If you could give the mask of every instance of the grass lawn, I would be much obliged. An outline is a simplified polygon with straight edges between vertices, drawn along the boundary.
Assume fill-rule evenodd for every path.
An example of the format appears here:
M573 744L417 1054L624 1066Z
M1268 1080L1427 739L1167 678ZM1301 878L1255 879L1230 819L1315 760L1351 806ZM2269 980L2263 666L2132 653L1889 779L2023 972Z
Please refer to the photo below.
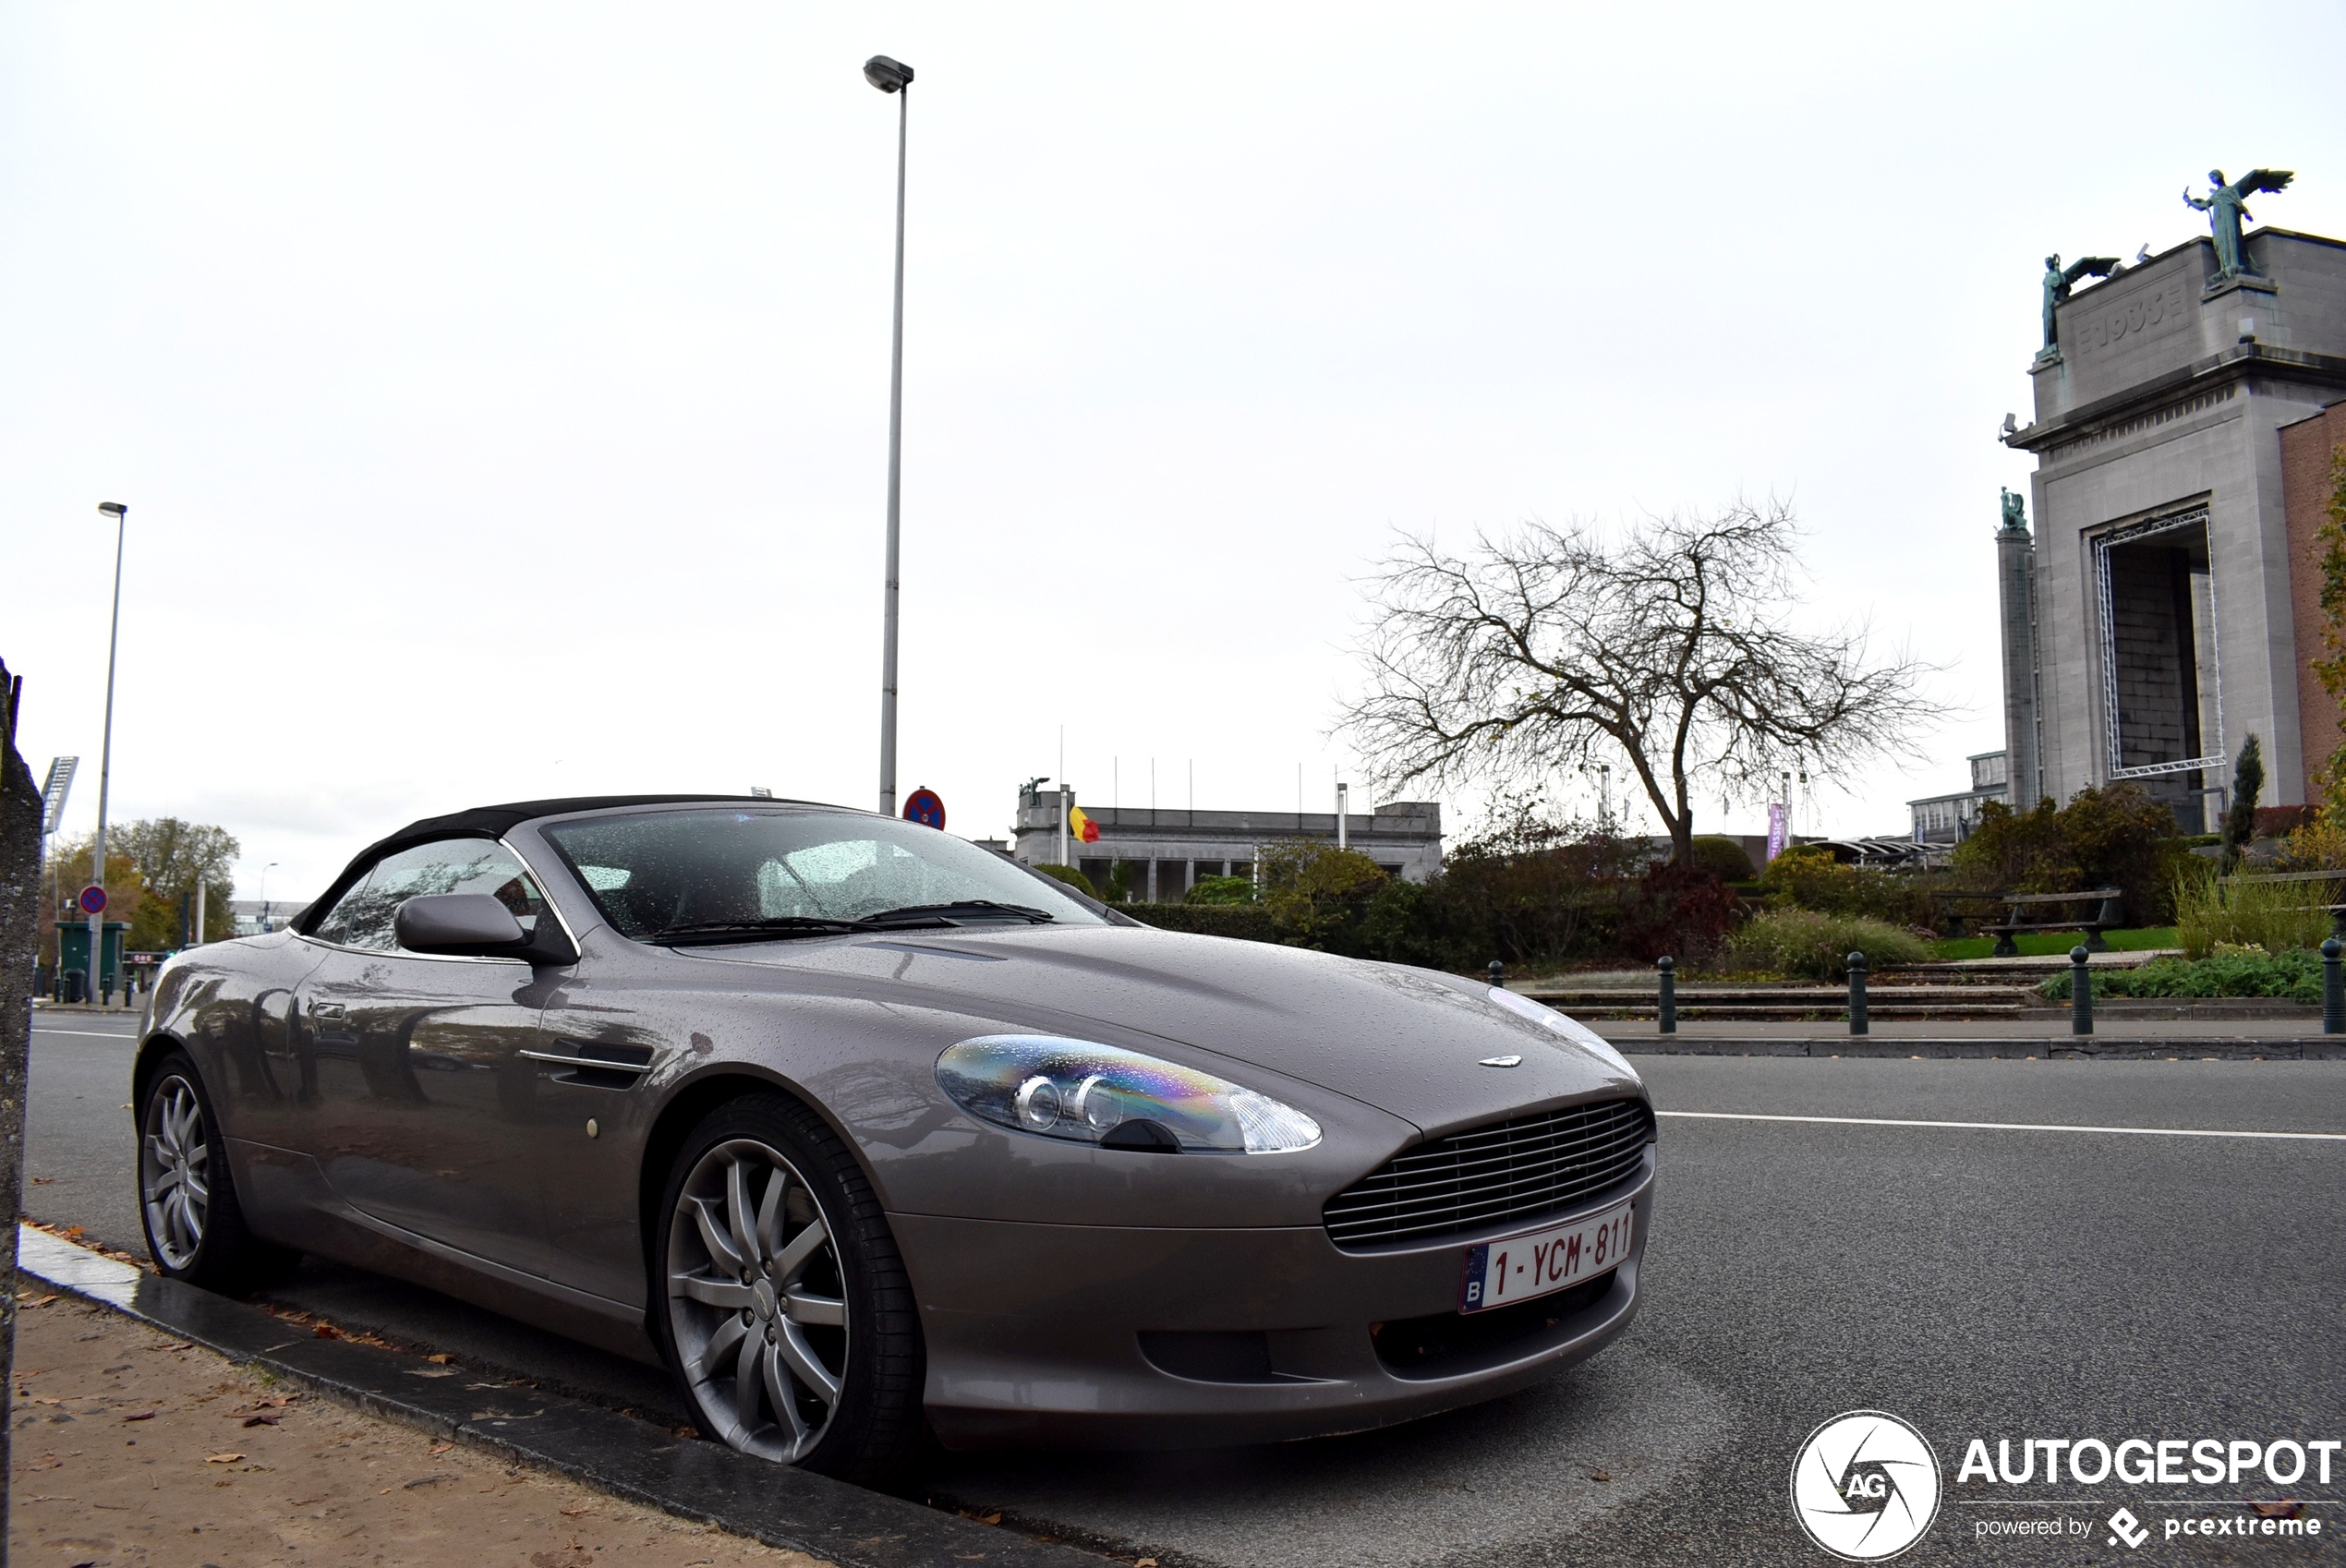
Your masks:
M2173 947L2180 945L2175 927L2129 930L2110 930L2103 936L2110 949L2128 951ZM2050 932L2019 934L2014 939L2021 956L2064 956L2082 940L2082 934ZM1990 957L1995 938L1983 935L1959 939L1941 940L1930 945L1934 958L1941 961Z

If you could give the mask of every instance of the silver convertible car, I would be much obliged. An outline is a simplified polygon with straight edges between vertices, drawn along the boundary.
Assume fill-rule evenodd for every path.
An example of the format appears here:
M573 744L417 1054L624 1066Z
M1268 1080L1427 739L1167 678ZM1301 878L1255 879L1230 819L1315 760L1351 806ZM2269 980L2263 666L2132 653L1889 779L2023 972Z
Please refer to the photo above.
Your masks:
M365 850L290 930L185 952L158 979L135 1068L139 1197L151 1251L163 1272L232 1293L260 1288L306 1251L421 1282L538 1325L671 1368L706 1434L754 1453L868 1482L901 1474L922 1443L1167 1447L1258 1441L1369 1429L1493 1397L1592 1354L1629 1323L1652 1206L1654 1118L1639 1075L1593 1032L1504 990L1442 973L1147 927L961 838L864 812L768 800L668 797L549 801L421 820Z

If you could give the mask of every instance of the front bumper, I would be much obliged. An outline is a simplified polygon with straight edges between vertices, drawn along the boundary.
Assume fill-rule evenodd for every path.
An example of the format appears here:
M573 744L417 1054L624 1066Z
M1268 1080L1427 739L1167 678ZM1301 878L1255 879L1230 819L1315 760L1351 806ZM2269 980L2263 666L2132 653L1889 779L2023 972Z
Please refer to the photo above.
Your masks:
M1638 1278L1653 1209L1654 1154L1650 1145L1637 1175L1612 1190L1547 1219L1372 1251L1340 1251L1321 1228L1210 1229L1076 1226L890 1214L921 1307L927 1355L926 1408L948 1447L1034 1444L1091 1448L1171 1448L1281 1441L1383 1427L1507 1393L1593 1354L1626 1328L1638 1303ZM1463 1259L1469 1247L1598 1212L1627 1199L1636 1206L1633 1246L1611 1273L1558 1295L1462 1319L1456 1313Z

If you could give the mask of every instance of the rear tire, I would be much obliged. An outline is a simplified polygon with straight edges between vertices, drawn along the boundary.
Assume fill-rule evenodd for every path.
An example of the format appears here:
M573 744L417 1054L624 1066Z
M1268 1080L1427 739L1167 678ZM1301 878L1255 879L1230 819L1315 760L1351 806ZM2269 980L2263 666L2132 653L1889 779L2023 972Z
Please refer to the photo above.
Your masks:
M255 1237L245 1222L216 1115L193 1061L183 1050L169 1052L146 1079L138 1102L139 1151L137 1163L140 1216L149 1251L162 1274L226 1295L244 1296L284 1279L299 1262L299 1253Z
M651 1239L651 1315L660 1347L704 1435L744 1452L870 1486L899 1480L914 1465L924 1428L925 1353L910 1281L878 1201L845 1143L806 1105L780 1094L760 1092L730 1102L707 1116L681 1147L665 1184Z

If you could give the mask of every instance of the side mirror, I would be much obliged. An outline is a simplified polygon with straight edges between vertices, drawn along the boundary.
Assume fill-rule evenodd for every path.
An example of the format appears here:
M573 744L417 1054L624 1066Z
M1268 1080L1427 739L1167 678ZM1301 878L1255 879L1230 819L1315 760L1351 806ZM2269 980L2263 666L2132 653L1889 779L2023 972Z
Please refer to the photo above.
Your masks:
M410 952L453 956L513 958L538 965L564 966L577 962L580 955L550 913L540 915L535 935L524 932L514 916L497 898L487 894L417 895L400 903L394 916L394 931L399 946Z
M485 894L449 894L413 897L399 904L394 918L395 937L402 947L416 953L464 956L520 956L529 938L512 913L494 897Z

